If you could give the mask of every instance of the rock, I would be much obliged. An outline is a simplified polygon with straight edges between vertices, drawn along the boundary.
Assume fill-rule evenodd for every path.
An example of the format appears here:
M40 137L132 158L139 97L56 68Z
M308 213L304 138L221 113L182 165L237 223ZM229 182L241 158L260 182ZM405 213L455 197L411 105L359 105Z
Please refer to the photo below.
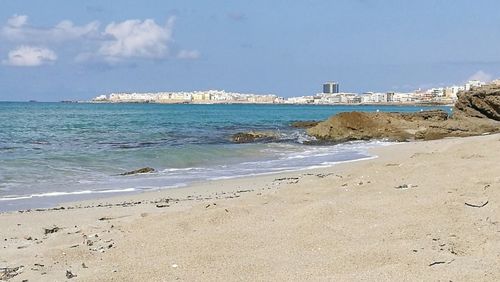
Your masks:
M314 121L299 121L293 122L289 125L292 127L297 128L310 128L315 126L321 121L316 121L312 120Z
M272 132L260 132L252 131L250 132L242 132L234 134L231 139L235 143L244 143L263 142L270 142L275 141L279 139L277 134Z
M401 117L406 120L411 121L416 121L420 120L429 121L443 121L448 119L448 113L442 110L429 110L425 111L422 111L413 113L401 114Z
M454 107L454 117L461 118L472 117L486 119L491 119L496 121L500 121L500 86L496 85L485 85L485 86L468 91L460 92L458 95L458 99Z
M122 175L127 175L142 174L155 172L155 169L150 167L146 167L131 171L130 171L123 173L119 174Z
M404 141L410 139L411 135L402 126L398 126L398 123L405 122L405 119L411 119L410 117L402 118L402 116L408 114L390 113L377 113L355 112L340 113L330 118L326 121L319 123L318 125L307 130L308 134L313 136L320 140L335 142L342 142L354 140L359 140L380 139L384 138L393 141Z
M483 87L460 93L451 118L442 110L421 111L413 113L349 112L337 114L307 130L309 134L324 142L341 142L353 140L386 139L390 141L431 140L449 137L461 137L500 132L500 86L494 85L488 85Z

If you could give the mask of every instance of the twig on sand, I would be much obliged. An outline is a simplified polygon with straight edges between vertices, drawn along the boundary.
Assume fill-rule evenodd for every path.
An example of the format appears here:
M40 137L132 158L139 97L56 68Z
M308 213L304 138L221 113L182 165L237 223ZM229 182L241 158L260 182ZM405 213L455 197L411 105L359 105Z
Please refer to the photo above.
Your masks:
M488 201L487 201L482 204L478 205L472 204L465 202L465 205L470 207L481 208L485 206L490 202Z
M432 262L430 265L429 263L429 267L431 267L435 265L441 264L445 264L447 262L443 261L434 261L436 262Z

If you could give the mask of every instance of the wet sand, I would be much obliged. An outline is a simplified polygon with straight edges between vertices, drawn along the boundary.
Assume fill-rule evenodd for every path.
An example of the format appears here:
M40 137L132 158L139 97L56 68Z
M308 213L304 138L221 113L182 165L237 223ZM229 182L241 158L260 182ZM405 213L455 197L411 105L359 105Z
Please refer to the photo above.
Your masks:
M98 200L64 204L57 209L0 214L0 277L18 281L63 281L69 279L77 281L249 281L288 281L292 280L335 281L379 280L386 281L500 281L500 134L484 136L401 144L373 149L378 158L364 161L340 164L330 168L201 183L185 188L165 190Z

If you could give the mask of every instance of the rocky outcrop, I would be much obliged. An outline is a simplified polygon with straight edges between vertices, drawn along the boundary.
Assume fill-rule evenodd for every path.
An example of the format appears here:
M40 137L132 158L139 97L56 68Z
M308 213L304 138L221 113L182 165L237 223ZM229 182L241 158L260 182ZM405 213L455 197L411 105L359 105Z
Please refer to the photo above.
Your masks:
M488 85L466 92L462 92L458 94L458 99L454 108L454 117L461 119L471 117L486 119L491 119L496 121L500 121L500 86L494 85Z
M446 112L440 111L426 111L428 112L410 113L384 113L362 112L347 112L338 114L308 130L308 134L312 135L321 140L335 142L342 142L354 140L385 139L396 141L404 141L412 139L418 131L428 123L447 120L447 116Z
M296 128L310 128L315 126L319 124L320 122L321 121L316 121L312 120L314 121L296 121L291 123L290 126Z
M120 175L126 176L127 175L131 175L140 174L151 173L155 171L155 169L150 167L145 167L143 168L142 168L135 170L122 173Z
M270 142L275 141L279 139L279 137L276 133L270 132L262 132L252 131L250 132L242 132L234 134L231 138L232 142L237 143L244 143L263 142Z
M423 111L411 113L405 113L399 114L399 118L401 118L407 121L442 121L447 120L449 116L448 113L442 110L429 110L427 111Z
M321 123L307 130L308 134L314 136L320 140L331 142L341 142L353 140L385 139L393 141L427 140L438 139L446 137L461 137L500 132L500 86L489 85L459 94L459 98L453 110L453 116L449 118L446 112L439 110L426 111L411 113L384 113L362 112L347 112L338 114Z

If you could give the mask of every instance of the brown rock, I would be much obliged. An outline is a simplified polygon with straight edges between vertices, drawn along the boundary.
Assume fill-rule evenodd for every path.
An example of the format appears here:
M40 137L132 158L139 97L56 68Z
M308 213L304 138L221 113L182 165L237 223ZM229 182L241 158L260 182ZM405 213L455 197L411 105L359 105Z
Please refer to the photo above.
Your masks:
M307 133L321 140L332 142L340 142L352 140L385 139L393 141L405 141L417 139L426 140L431 140L449 137L461 137L500 132L500 85L488 85L483 87L460 93L459 98L453 110L453 115L450 119L447 113L441 110L424 111L412 113L380 113L352 112L340 113L317 125L308 129Z
M378 113L356 112L344 112L336 115L312 128L308 129L307 133L321 140L337 142L342 142L354 140L385 139L396 141L403 141L408 140L413 136L406 128L407 120L418 119L425 119L421 116L410 116L410 114L390 113Z
M459 118L475 117L476 118L491 119L496 121L500 121L500 86L496 85L487 85L482 87L459 93L458 95L458 99L454 107L454 117Z
M138 174L151 173L155 171L155 169L150 167L146 167L142 168L135 170L119 174L122 175L131 175Z
M291 122L290 126L296 128L308 128L316 126L320 121L297 121L292 123Z
M270 132L257 132L251 131L253 132L242 132L234 134L231 139L235 143L244 143L263 142L270 142L278 140L278 136L276 133Z
M448 113L442 110L426 110L428 111L423 111L411 113L401 114L401 117L406 120L411 121L440 121L444 121L448 119Z

